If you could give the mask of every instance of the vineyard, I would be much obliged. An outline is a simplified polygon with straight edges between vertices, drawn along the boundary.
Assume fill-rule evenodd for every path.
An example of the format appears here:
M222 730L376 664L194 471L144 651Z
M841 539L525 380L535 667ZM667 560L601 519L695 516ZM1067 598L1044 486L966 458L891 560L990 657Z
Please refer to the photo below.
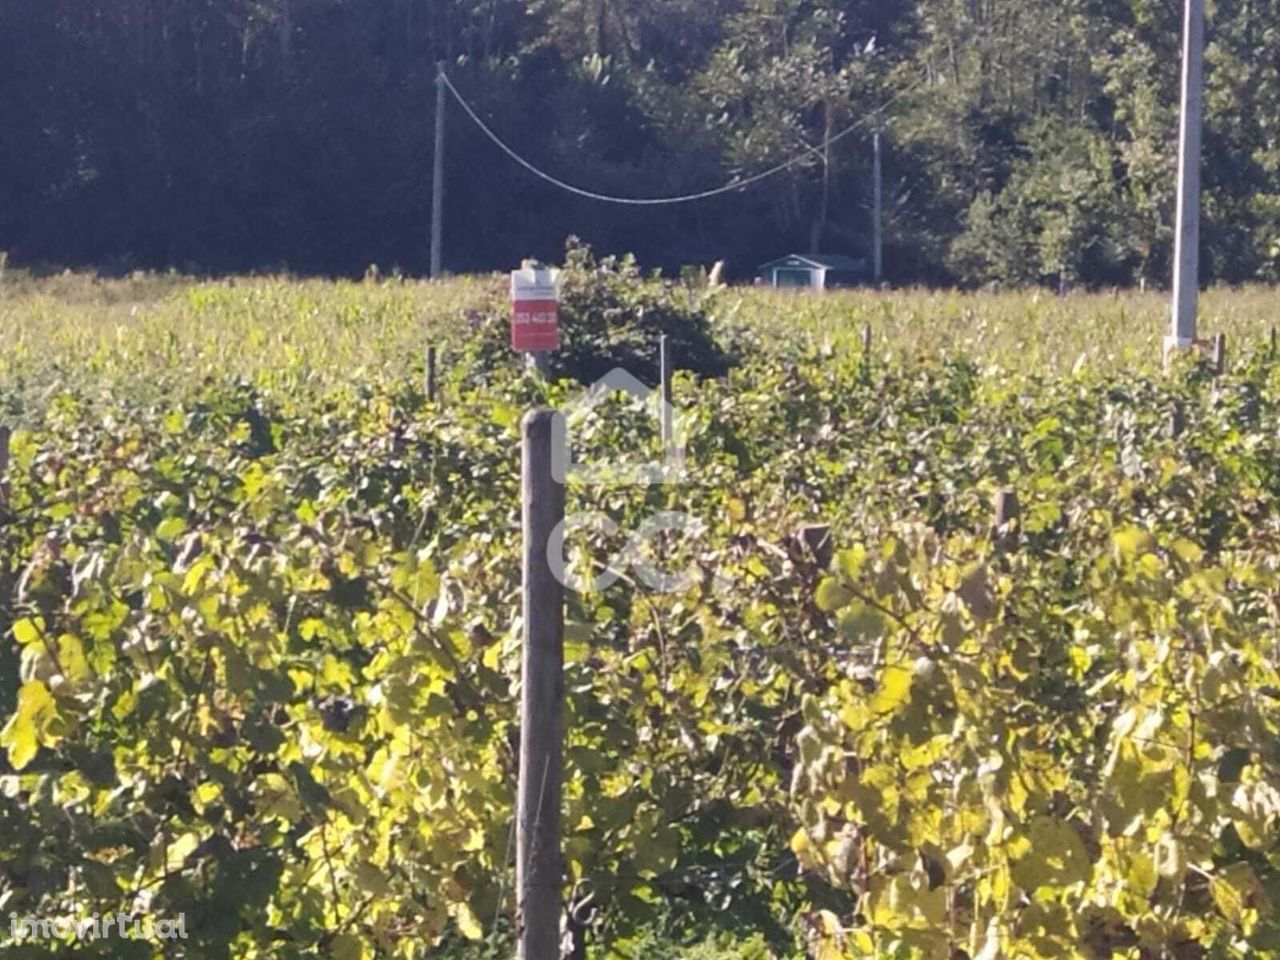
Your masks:
M506 346L506 295L500 280L346 282L6 276L0 286L0 424L13 427L0 530L0 950L6 958L493 958L511 956L520 629L520 420L531 407L571 408L587 384L616 364L653 383L659 334L675 342L675 402L688 424L685 484L568 488L569 509L605 515L612 523L576 531L568 546L564 827L566 948L575 958L1002 960L1009 958L1183 960L1280 956L1280 362L1271 337L1274 291L1213 291L1204 298L1203 327L1228 334L1226 371L1199 360L1159 370L1166 302L1157 295L865 292L819 298L649 282L630 264L573 250L566 274L565 345L552 380L531 376ZM646 404L616 394L572 424L576 459L643 460L659 451L658 424ZM84 917L114 912L186 916L187 940L17 941L8 916ZM693 520L627 554L627 534L664 510ZM684 572L677 590L648 590L636 566ZM426 346L440 350L438 396L424 389ZM1005 490L1018 510L997 529L992 506ZM830 525L829 545L795 536L811 524Z

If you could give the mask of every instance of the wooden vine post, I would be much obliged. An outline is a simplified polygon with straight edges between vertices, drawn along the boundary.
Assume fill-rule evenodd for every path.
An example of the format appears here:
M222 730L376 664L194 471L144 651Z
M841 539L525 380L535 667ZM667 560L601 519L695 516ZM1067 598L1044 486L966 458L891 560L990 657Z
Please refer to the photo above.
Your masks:
M425 394L428 402L435 403L438 399L438 386L437 371L438 351L435 345L427 347L425 373Z
M1221 376L1225 374L1227 368L1226 337L1224 333L1218 333L1214 335L1213 346L1213 353L1212 357L1215 376Z
M667 334L661 334L659 345L660 361L661 437L665 463L670 464L675 456L674 408L672 398L673 361L670 342Z
M994 522L993 536L997 550L1003 552L1011 546L1014 529L1020 517L1020 504L1016 491L1006 488L998 491L995 498L993 524Z
M564 588L551 565L549 548L565 517L565 491L553 473L554 411L536 409L523 420L522 512L523 530L523 636L519 780L517 810L516 924L519 960L560 960L560 920L563 875L560 847L560 817L564 723L563 641L564 627Z

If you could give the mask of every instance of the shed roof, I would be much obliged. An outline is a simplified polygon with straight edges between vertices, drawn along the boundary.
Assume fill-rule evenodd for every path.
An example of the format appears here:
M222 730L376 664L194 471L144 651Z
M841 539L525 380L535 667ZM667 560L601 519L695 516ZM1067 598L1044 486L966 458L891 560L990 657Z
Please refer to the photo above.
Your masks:
M761 265L759 269L764 270L780 267L786 267L835 270L840 271L860 271L865 269L866 265L865 261L843 255L821 254L793 254Z

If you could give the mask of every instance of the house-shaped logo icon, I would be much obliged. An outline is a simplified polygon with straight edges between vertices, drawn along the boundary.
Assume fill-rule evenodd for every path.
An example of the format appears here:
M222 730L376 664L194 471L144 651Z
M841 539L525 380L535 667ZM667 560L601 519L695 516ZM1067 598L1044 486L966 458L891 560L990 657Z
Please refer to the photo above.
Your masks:
M576 483L597 486L617 486L685 483L685 454L689 425L688 418L662 399L661 392L649 387L625 369L614 368L590 386L573 404L557 413L552 425L552 475L560 483ZM574 461L569 440L569 433L573 423L579 420L616 391L652 407L662 428L664 452L661 461L644 463L622 462L587 464Z

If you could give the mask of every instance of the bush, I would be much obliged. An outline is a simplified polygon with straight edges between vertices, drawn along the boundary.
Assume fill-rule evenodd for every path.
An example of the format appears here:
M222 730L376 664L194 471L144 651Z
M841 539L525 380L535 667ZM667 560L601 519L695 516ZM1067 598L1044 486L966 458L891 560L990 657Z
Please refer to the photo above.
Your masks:
M712 293L643 276L634 256L596 258L590 247L570 237L561 276L560 327L561 346L551 357L551 376L591 383L618 366L642 380L655 385L660 377L658 345L661 334L668 335L676 367L703 376L723 376L735 362L714 336L707 312ZM505 312L487 324L484 352L491 358L510 356L509 320Z

